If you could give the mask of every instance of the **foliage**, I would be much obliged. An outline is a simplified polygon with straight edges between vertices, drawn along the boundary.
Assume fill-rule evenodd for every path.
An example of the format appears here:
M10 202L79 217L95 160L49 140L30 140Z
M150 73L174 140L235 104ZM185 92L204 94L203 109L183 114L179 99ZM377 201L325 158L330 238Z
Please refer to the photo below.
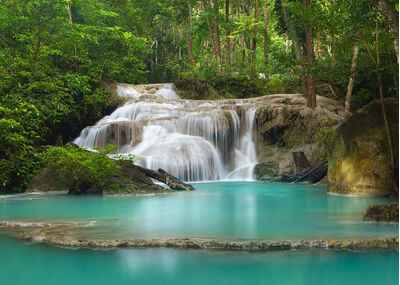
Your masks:
M33 152L34 146L40 142L40 130L43 120L40 113L35 106L15 99L11 106L9 98L6 96L1 100L0 111L0 192L22 192L30 179L32 174L38 163L37 155Z
M86 125L91 125L114 109L120 102L111 91L115 82L138 83L171 81L186 87L185 94L191 98L239 98L286 92L303 92L304 73L311 74L315 80L317 93L344 101L349 79L353 45L360 47L352 100L354 110L377 98L378 77L382 78L385 96L398 96L398 69L394 42L398 36L391 15L398 16L398 4L391 0L370 1L326 0L312 0L308 10L300 0L247 0L243 1L193 0L2 0L0 7L0 192L24 191L39 162L38 155L44 145L62 145L72 140ZM312 65L306 66L304 60L305 26L311 26L315 58ZM382 10L377 2L386 2L388 10Z
M119 164L115 161L109 158L103 153L87 151L73 146L69 146L65 147L49 147L43 155L45 166L50 170L57 181L61 181L61 183L67 187L70 192L75 193L84 193L90 191L102 192L107 188L111 188L115 187L112 178L118 174L120 169Z

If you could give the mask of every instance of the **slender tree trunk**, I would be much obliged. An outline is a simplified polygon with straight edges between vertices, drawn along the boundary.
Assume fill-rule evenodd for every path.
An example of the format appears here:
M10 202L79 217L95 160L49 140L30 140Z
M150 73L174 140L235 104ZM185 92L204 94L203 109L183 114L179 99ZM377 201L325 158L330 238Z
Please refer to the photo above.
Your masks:
M298 37L296 32L295 27L292 22L289 18L288 7L288 0L282 0L282 8L283 18L288 30L288 35L289 39L293 42L294 46L294 50L296 57L297 61L301 62L302 58L302 50L299 38Z
M357 62L359 51L359 47L357 43L353 46L353 47L351 70L348 83L346 96L345 103L345 111L346 115L352 114L351 113L351 100L354 82L356 74Z
M214 15L213 15L211 23L211 29L213 44L214 55L221 65L222 60L221 53L220 37L219 32L219 18L218 20L219 14L219 5L218 0L213 0L212 3L212 7Z
M304 89L302 93L307 94L307 85L305 76L305 72L306 68L304 62L304 47L300 42L298 35L297 37L296 29L289 17L288 4L288 0L282 0L282 9L283 19L287 28L287 31L288 37L292 43L291 47L294 52L296 59L299 64L299 68L300 72L299 72L301 79L302 82L304 82Z
M69 20L69 22L71 26L72 27L74 23L73 24L72 8L72 1L67 1L67 9ZM74 55L76 58L77 54L77 48L75 43L74 45Z
M72 28L74 24L73 20L72 7L72 0L68 0L70 1L67 1L67 10L69 19L69 23L71 27ZM77 49L77 45L78 44L74 43L74 56L76 60L74 61L74 65L75 71L78 71L79 69L79 64L77 60L77 56L78 52Z
M394 47L396 55L397 61L399 64L399 13L392 6L388 1L389 0L375 0L375 2L387 20L389 24L390 29L393 34L394 40Z
M314 56L313 39L312 28L310 24L306 22L305 29L306 42L305 49L306 68L305 70L306 74L305 78L306 80L307 106L311 108L316 108L315 82L310 70L313 65L314 61ZM305 9L311 9L311 0L303 0L303 4Z
M264 12L263 10L264 16L264 62L266 68L269 63L269 5L268 1L270 0L263 0L265 1L264 6Z
M257 37L258 27L256 24L253 28L253 35L251 47L252 51L252 58L251 69L253 76L256 74L256 67L257 47ZM258 22L259 14L259 0L254 0L254 19L256 23Z
M227 27L226 50L226 63L229 71L231 68L231 45L232 47L230 36L230 29L229 25L230 17L230 2L229 0L225 0L225 20Z
M315 53L317 58L319 58L321 55L321 36L319 31L316 36L316 44Z
M187 47L188 51L188 56L189 62L192 66L194 63L193 51L193 47L192 28L192 7L190 1L188 4L188 23L189 27L188 34L188 43Z
M398 193L398 182L396 178L395 180L396 174L396 169L395 154L390 127L389 121L387 116L384 98L383 84L382 79L380 72L380 59L379 38L378 29L376 29L376 53L377 75L378 87L379 93L379 97L381 105L382 115L385 127L385 131L388 145L389 149L391 167L393 178L393 186L394 190Z

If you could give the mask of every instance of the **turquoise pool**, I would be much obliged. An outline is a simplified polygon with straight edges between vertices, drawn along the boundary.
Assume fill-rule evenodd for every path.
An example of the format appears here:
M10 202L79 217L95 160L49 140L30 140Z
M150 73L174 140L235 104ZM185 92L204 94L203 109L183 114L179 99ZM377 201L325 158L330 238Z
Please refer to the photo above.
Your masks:
M94 226L87 229L87 235L100 238L179 237L206 237L256 239L299 239L376 237L397 235L399 225L370 223L362 221L362 215L367 206L374 203L384 203L388 201L381 198L352 198L328 195L324 187L291 184L244 182L195 183L197 191L147 197L121 196L87 197L53 196L35 196L7 199L0 199L0 219L17 220L88 220L95 221Z
M215 284L222 285L250 284L289 285L353 285L357 284L368 285L393 285L398 284L398 252L344 252L322 251L286 251L262 253L226 252L161 249L149 249L137 250L125 249L106 251L80 250L71 250L49 247L37 244L27 244L9 239L0 237L0 249L2 261L0 268L0 284L9 285L65 285L82 285L86 284L107 285L114 284L118 285L133 284L160 285L164 284L185 285L211 285Z

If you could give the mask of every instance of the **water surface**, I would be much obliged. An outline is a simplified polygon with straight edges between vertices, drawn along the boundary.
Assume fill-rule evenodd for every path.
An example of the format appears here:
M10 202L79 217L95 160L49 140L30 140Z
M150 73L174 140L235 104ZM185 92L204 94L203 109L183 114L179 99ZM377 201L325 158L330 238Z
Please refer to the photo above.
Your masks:
M244 239L258 239L348 238L394 236L398 234L398 224L383 224L362 222L362 215L369 204L386 203L387 199L377 198L352 198L327 195L325 187L294 184L243 182L195 183L197 191L147 197L120 196L88 197L53 196L37 196L14 199L0 199L0 219L59 220L89 220L96 221L95 227L86 229L86 234L98 238L180 237L210 237Z
M162 249L126 249L106 251L80 250L69 250L44 246L36 244L27 244L0 237L0 251L3 262L0 268L0 284L24 285L28 284L35 285L79 285L88 284L105 285L116 284L120 285L143 284L150 285L167 284L182 285L213 284L224 285L248 284L291 285L326 285L330 284L351 285L359 284L368 285L391 285L398 284L398 253L393 251L355 252L311 251L288 251L261 253L227 252Z

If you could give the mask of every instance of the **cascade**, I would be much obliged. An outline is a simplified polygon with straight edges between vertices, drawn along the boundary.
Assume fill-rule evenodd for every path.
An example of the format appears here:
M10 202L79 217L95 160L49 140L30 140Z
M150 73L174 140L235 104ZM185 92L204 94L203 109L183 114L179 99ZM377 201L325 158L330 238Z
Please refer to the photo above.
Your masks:
M137 158L135 163L154 170L161 168L175 176L187 181L224 180L253 180L253 173L257 160L253 136L256 110L255 106L240 100L203 101L199 100L183 100L178 97L172 84L135 85L117 84L117 94L126 99L126 103L107 116L102 119L95 125L83 129L79 137L75 139L74 143L81 147L88 149L94 149L111 144L116 144L119 155L132 154Z

